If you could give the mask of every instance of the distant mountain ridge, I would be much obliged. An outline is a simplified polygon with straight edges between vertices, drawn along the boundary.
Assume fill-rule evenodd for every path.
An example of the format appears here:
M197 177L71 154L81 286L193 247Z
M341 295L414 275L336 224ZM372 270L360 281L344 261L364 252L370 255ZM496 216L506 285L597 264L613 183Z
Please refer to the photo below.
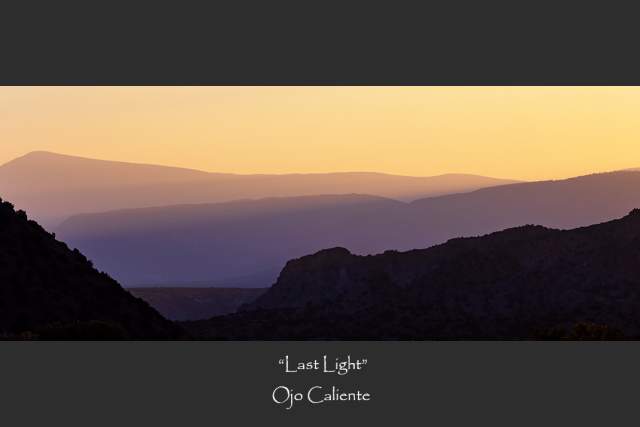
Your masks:
M235 312L241 305L251 302L264 293L267 288L227 288L219 287L215 288L209 287L143 287L128 289L132 294L146 301L168 319L181 321L206 319L217 316Z
M357 254L377 254L389 249L408 250L437 244L459 236L476 236L528 223L557 228L574 228L604 221L621 216L640 204L640 172L616 172L590 175L564 180L511 184L477 190L473 192L422 199L409 203L385 198L353 194L248 200L214 204L186 205L121 211L75 216L55 231L72 245L81 249L100 266L126 285L172 283L194 281L219 282L225 278L254 275L259 272L272 271L272 275L259 282L244 284L249 287L263 287L272 284L286 261L329 247L344 247Z
M360 193L407 200L456 192L469 191L489 186L511 183L516 181L461 174L452 174L429 177L414 177L364 172L272 175L266 174L245 175L222 173L213 173L190 169L153 165L90 159L40 151L30 153L0 166L0 195L12 201L18 208L23 209L47 227L56 226L71 215L123 209L183 204L220 202L251 198L304 196L304 195Z
M342 248L329 249L288 262L275 285L253 303L245 304L238 313L184 324L196 336L221 339L493 339L545 339L561 337L576 324L599 325L598 333L640 339L640 209L620 219L587 227L564 231L529 225L472 238L457 238L431 248L402 252L390 251L374 256L357 256Z

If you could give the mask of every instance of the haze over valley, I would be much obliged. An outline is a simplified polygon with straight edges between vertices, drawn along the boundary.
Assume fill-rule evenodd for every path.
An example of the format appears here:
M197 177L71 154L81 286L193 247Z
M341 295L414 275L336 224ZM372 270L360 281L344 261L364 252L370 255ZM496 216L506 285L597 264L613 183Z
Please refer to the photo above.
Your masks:
M17 206L56 233L57 238L82 251L97 267L140 296L171 320L192 321L217 315L227 315L256 298L277 281L286 262L332 247L342 247L354 254L369 255L426 248L456 237L476 236L526 224L568 229L603 222L623 215L640 205L640 171L635 169L550 181L522 182L459 174L420 178L373 173L262 175L218 174L180 168L89 159L46 152L32 152L0 167L0 191L14 196Z
M406 202L375 196L355 194L268 198L221 203L183 205L125 210L73 216L55 229L57 235L90 256L97 265L128 286L187 284L193 282L225 285L225 281L242 282L238 279L245 276L244 287L262 287L271 285L287 260L329 247L342 246L357 254L374 254L390 250L407 250L431 246L455 237L480 235L524 224L536 224L557 228L572 228L600 222L623 215L640 204L640 173L625 171L579 177L566 180L504 185L464 193L434 197Z

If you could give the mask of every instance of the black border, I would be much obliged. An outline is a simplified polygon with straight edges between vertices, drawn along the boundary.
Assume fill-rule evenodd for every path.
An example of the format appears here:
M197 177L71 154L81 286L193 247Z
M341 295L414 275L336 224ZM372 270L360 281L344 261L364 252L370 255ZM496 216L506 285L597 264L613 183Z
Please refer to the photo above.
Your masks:
M0 84L9 85L625 85L640 84L640 57L637 53L638 26L633 11L579 3L579 8L567 3L477 2L417 3L413 5L351 1L333 5L321 2L147 2L48 2L37 5L26 1L4 6L0 12Z

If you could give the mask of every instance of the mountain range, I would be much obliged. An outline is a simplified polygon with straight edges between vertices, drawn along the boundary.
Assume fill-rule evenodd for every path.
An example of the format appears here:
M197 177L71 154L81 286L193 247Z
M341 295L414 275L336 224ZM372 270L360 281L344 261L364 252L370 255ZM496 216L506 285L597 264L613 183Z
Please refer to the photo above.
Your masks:
M640 171L629 170L550 181L504 184L461 193L441 195L408 201L367 194L321 194L131 208L73 215L50 233L10 203L0 201L0 338L81 339L178 339L190 337L209 339L494 339L619 338L640 339L640 211ZM69 181L69 192L96 192L136 180L73 182L72 176L51 174L50 182L40 187L35 176L26 174L21 183L64 195L63 183ZM142 288L127 292L112 276L124 283L170 283L183 288ZM190 184L192 177L203 172L177 169L171 173L174 185ZM263 289L195 289L194 284L232 284ZM166 171L153 166L137 181L143 188L154 173L164 176ZM143 296L166 315L183 322L171 322L135 294ZM90 170L106 166L99 161ZM122 175L131 166L123 164ZM207 320L189 320L213 316Z
M0 195L28 213L32 217L48 228L57 226L69 216L111 210L185 204L222 202L249 198L286 197L307 195L360 193L402 200L411 200L423 197L468 191L489 186L511 183L516 181L464 174L451 174L429 177L415 177L363 172L272 175L266 174L247 175L223 173L214 173L182 168L91 159L42 151L37 151L25 155L0 166Z
M264 287L274 283L281 268L289 260L330 247L344 247L356 254L374 254L389 250L408 250L442 243L454 237L476 236L528 223L563 229L585 226L621 216L640 205L640 171L624 171L583 176L562 180L501 185L468 192L420 199L408 202L370 195L352 194L270 198L209 204L180 205L116 211L73 216L55 230L66 242L79 249L125 285L156 284L191 281L230 282L241 276L254 277L254 281L245 281L243 286Z
M390 251L374 256L357 256L342 248L329 249L288 262L274 285L255 301L244 305L237 313L183 324L196 337L222 339L534 339L583 338L592 339L640 339L640 210L636 209L621 219L570 230L557 230L540 226L526 225L474 238L457 238L429 248L404 252Z

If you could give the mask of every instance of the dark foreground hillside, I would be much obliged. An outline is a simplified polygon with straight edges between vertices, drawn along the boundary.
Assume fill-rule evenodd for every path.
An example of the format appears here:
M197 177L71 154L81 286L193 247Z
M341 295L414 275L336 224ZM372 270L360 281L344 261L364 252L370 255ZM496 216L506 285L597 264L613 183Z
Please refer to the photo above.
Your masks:
M535 226L523 226L480 237L455 239L431 248L400 253L392 251L373 256L356 256L341 248L331 249L288 262L275 285L253 303L243 306L238 313L184 324L197 337L221 339L466 339L640 338L640 209L621 219L587 227L564 231Z
M127 292L105 273L98 272L78 250L71 251L65 244L58 241L35 222L28 219L23 211L15 212L12 204L0 200L0 338L9 339L33 338L40 339L159 339L180 338L183 334L182 329L165 319L145 302Z

